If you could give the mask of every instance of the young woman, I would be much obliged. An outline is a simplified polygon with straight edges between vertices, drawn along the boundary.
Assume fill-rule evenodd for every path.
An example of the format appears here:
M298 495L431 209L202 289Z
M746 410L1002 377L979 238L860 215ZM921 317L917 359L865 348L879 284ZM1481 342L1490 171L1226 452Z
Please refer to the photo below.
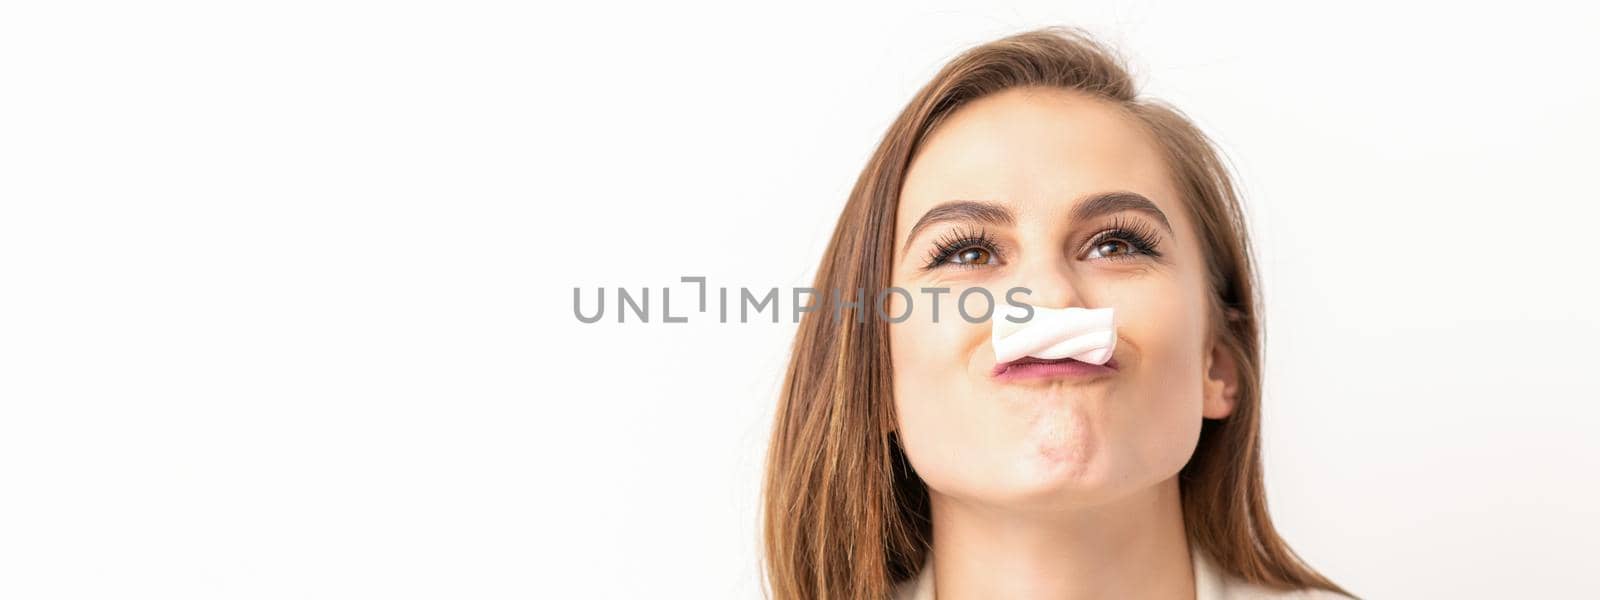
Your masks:
M1001 598L1105 598L1342 597L1342 589L1301 562L1275 530L1266 508L1260 454L1260 325L1249 238L1228 173L1208 139L1176 109L1139 97L1117 58L1077 29L1050 29L1016 35L974 48L947 65L900 113L856 183L823 258L815 283L818 297L867 300L808 312L800 324L771 439L764 493L767 580L774 598ZM1023 369L995 361L990 324L955 316L985 312L973 288L1000 302L1014 287L1029 290L1020 301L1045 308L1115 308L1115 351L1105 365Z

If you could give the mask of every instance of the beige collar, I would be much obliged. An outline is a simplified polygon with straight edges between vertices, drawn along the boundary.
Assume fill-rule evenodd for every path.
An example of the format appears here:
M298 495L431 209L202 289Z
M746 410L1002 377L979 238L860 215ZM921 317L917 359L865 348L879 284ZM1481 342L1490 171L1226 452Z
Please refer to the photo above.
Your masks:
M1230 591L1233 587L1231 578L1217 568L1206 552L1191 544L1190 551L1195 582L1196 600L1223 600L1237 596ZM898 585L895 594L895 600L934 600L932 556L931 550L917 576Z

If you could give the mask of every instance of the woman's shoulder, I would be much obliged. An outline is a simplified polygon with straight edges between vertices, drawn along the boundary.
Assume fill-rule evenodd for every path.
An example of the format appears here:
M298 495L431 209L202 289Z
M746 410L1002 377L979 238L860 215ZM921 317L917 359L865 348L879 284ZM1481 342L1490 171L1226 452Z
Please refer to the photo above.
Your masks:
M1192 564L1194 572L1196 600L1353 600L1349 596L1326 590L1312 588L1288 590L1275 589L1248 582L1227 573L1218 568L1200 548L1192 548ZM931 551L920 570L912 577L896 584L893 596L894 600L934 600Z
M1312 588L1288 590L1281 590L1235 580L1227 585L1223 594L1217 597L1232 600L1353 600L1350 596L1327 590Z
M1221 598L1229 598L1229 600L1353 600L1349 596L1328 590L1315 588L1283 590L1270 587L1264 587L1240 581L1233 584Z

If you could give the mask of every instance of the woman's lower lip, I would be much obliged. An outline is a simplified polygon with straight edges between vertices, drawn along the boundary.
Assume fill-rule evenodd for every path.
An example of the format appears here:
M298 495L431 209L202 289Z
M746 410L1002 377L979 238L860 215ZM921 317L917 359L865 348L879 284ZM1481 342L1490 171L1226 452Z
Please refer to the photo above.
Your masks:
M997 366L993 375L995 379L1003 381L1016 381L1032 379L1103 376L1115 373L1116 369L1110 366L1092 364L1070 359L1062 359L1055 361L1040 361L1001 365Z

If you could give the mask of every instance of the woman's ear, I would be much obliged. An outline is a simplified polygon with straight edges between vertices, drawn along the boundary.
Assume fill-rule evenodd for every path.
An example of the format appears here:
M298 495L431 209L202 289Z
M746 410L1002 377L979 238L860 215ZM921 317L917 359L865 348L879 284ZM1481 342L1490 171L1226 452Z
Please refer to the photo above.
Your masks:
M1206 418L1219 419L1229 416L1236 405L1240 375L1238 365L1228 347L1221 342L1213 342L1206 358L1204 371L1202 416Z

